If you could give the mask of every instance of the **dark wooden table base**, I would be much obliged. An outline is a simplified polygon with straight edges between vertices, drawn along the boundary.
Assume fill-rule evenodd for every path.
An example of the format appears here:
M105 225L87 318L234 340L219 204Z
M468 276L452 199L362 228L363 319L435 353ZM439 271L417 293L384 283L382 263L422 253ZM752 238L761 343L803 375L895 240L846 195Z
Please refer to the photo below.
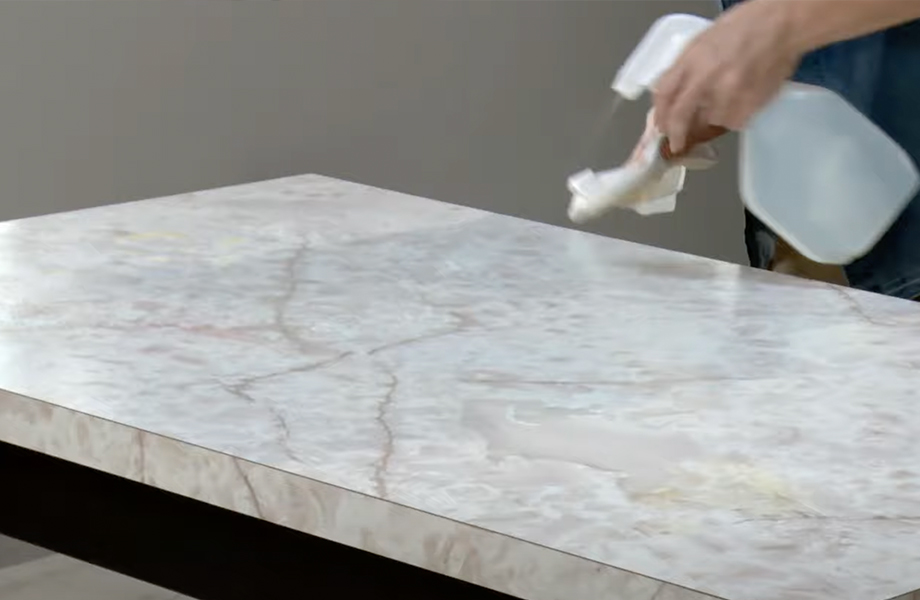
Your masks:
M444 599L495 600L512 598L474 585L156 489L58 459L0 442L0 473L3 483L0 498L0 533L202 600L263 600L299 598L332 598L422 600Z

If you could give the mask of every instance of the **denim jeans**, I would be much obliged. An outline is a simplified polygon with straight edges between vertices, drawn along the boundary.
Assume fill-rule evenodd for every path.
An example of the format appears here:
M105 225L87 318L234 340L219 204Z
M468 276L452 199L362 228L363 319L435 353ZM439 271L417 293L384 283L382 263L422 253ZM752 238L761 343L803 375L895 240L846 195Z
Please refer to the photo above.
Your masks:
M875 123L905 149L916 163L920 163L920 109L916 108L920 95L920 21L915 21L885 31L835 44L815 51L804 57L794 77L796 81L818 85L835 91ZM911 299L920 297L920 194L912 201L889 231L866 256L845 267L847 278L853 287L887 295ZM770 264L775 245L775 235L753 215L747 212L745 223L745 241L752 267L765 268ZM745 0L722 0L723 9Z

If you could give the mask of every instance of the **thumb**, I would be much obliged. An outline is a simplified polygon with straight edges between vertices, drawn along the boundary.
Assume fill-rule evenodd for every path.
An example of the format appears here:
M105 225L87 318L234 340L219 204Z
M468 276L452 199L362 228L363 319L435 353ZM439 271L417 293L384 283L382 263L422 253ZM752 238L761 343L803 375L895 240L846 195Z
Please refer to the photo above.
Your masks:
M670 140L666 140L662 147L662 157L668 160L681 157L687 154L696 145L708 142L721 136L729 131L727 128L713 125L707 125L700 127L696 127L690 130L687 135L684 144L676 151L672 150Z

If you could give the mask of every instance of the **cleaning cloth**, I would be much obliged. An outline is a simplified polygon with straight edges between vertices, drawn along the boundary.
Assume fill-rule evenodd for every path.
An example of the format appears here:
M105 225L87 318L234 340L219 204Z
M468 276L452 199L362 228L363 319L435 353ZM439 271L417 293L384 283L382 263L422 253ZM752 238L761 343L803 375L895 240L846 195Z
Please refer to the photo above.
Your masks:
M718 159L715 148L709 143L696 144L686 153L676 158L669 158L666 139L655 126L653 109L647 114L646 127L631 157L621 167L599 172L584 170L571 176L568 181L568 187L572 195L568 211L569 218L575 223L583 223L596 218L613 208L628 208L642 215L648 215L672 212L676 209L676 196L683 188L686 171L707 169L715 165Z

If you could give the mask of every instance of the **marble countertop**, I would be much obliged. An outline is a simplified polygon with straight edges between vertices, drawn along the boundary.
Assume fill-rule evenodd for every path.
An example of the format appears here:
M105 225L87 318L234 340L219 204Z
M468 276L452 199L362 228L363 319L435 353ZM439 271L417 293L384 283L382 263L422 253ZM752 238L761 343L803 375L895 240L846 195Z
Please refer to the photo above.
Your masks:
M302 177L0 224L0 419L0 439L531 600L698 600L886 600L920 589L920 306L316 176Z

